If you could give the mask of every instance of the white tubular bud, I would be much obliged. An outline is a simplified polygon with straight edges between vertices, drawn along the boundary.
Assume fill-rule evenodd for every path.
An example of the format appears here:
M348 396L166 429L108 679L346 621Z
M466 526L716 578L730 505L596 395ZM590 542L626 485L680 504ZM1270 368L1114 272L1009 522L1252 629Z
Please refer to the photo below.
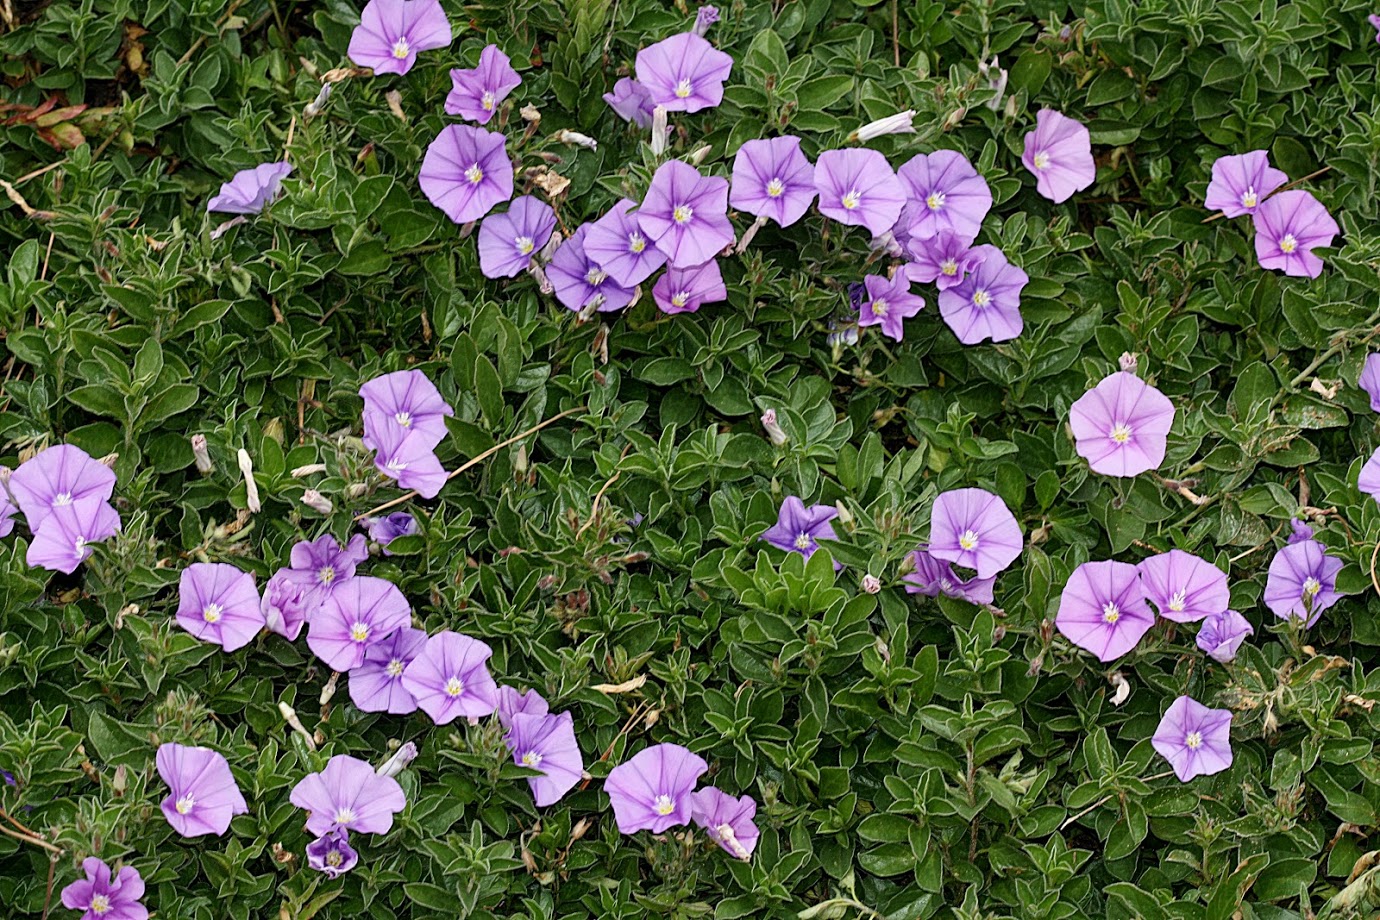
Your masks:
M209 454L207 443L205 436L200 434L191 436L190 441L193 452L196 469L203 475L208 475L214 471L214 464Z
M653 111L650 145L653 155L661 155L667 148L669 141L668 113L664 106L657 105Z
M562 129L556 133L556 140L561 143L581 147L592 150L596 150L598 146L597 140L585 134L567 129Z
M916 110L906 110L861 126L852 136L856 141L863 142L880 136L905 133L915 133L913 122Z
M400 747L375 770L378 775L390 777L395 777L413 761L418 755L418 750L414 742L407 742Z
M305 491L301 498L302 504L321 514L326 515L330 514L333 510L333 503L319 492L313 488Z
M253 467L252 460L246 450L242 448L237 451L237 462L246 482L247 496L247 506L250 512L258 513L261 509L260 495L253 474Z

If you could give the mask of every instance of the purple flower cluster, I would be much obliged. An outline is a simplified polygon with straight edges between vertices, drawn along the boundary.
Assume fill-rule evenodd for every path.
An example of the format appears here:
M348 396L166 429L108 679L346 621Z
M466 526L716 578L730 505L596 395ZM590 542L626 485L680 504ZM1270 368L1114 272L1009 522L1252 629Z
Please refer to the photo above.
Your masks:
M516 765L537 771L539 775L527 778L537 806L542 807L556 803L584 777L583 758L574 733L573 716L567 712L552 715L545 699L533 689L522 693L511 686L500 686L497 691L496 716L507 731L505 741Z
M105 541L120 531L122 522L111 503L116 477L110 468L73 445L62 444L47 448L0 477L0 537L6 536L13 530L15 510L21 511L32 534L26 557L29 566L70 574L94 553L94 545Z
M1316 278L1322 273L1323 260L1311 250L1331 245L1340 228L1324 206L1309 192L1302 190L1276 191L1289 180L1285 173L1270 166L1266 150L1254 150L1244 154L1219 157L1213 164L1211 181L1207 189L1205 206L1228 217L1251 216L1254 225L1256 254L1261 268L1282 270L1286 275Z
M397 480L402 488L415 490L424 498L434 498L447 480L447 474L433 450L446 436L445 418L453 415L453 410L424 373L414 370L404 370L382 375L364 384L359 391L364 401L363 424L365 446L375 451L375 465L386 476Z

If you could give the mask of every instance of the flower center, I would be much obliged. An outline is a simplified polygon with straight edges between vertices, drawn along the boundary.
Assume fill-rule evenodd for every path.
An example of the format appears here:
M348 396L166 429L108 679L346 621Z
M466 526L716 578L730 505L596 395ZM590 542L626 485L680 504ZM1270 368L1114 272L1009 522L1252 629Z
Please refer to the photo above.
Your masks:
M586 274L586 280L589 285L593 287L599 287L607 278L607 274L597 267L593 267L588 270Z
M1317 595L1321 589L1321 584L1317 578L1310 576L1303 582L1302 589L1302 595L1306 598L1311 598Z
M971 551L976 549L979 543L979 537L973 530L968 529L960 536L958 541L961 548L966 551Z
M646 248L646 240L640 233L634 232L629 234L628 238L629 244L629 251L634 254L640 254L644 252Z
M678 308L685 307L689 300L688 292L682 291L678 291L671 299L672 305Z
M481 102L482 108L486 111L493 111L495 107L496 101L494 93L490 91L487 91L483 94Z
M1036 169L1041 170L1047 169L1050 164L1050 159L1048 153L1042 151L1035 154L1033 158L1033 163Z
M386 462L386 466L390 471L399 472L406 470L408 466L408 463L397 458L391 458Z
M175 810L181 815L186 815L190 813L194 806L195 802L193 795L189 793L179 797L175 803Z
M479 164L473 164L464 171L464 177L472 184L477 185L483 180L483 171Z
M778 177L774 177L768 183L766 187L766 192L769 197L776 198L781 196L785 190L784 182Z
M947 259L941 263L940 268L942 273L947 276L952 276L956 275L957 269L957 265L955 259Z
M210 603L205 606L203 610L203 620L209 624L214 624L220 622L223 612L221 605Z
M989 292L985 289L979 289L973 293L972 298L973 305L980 308L984 308L992 303L992 298Z
M669 795L662 794L657 796L654 802L654 809L658 815L665 816L670 814L676 809Z
M350 636L353 641L363 643L370 637L370 629L368 624L356 621L352 626L350 632Z
M405 668L404 664L398 657L390 660L384 670L387 676L395 679L401 676Z
M944 205L946 198L945 194L941 192L932 192L926 199L926 204L929 209L933 211L939 211Z
M538 767L542 761L542 755L534 751L529 751L522 756L522 765L529 767Z
M74 541L74 550L77 555L82 555L87 544L86 539L82 536L78 535Z
M90 907L91 912L100 915L109 912L112 906L109 898L105 895L96 895L91 898Z
M531 237L525 236L520 236L515 239L515 246L519 253L523 255L529 255L534 251L535 247L534 241Z
M684 99L690 97L692 90L692 86L689 78L680 80L675 89L675 94L677 98Z
M1103 616L1104 622L1111 624L1115 624L1119 621L1121 614L1117 605L1115 602L1109 602L1103 605Z
M794 542L795 547L800 550L806 550L810 548L812 540L808 533L802 532L796 538Z
M1196 750L1202 745L1203 741L1201 733L1197 731L1188 732L1185 738L1185 745L1191 750Z
M1183 612L1186 607L1186 592L1181 590L1172 596L1168 604L1169 609L1174 612Z
M874 316L881 317L887 316L888 308L888 304L885 298L878 298L871 303L871 310Z
M464 690L464 682L458 677L451 677L447 682L444 689L447 696L454 698L462 694Z
M395 414L395 419L399 425L405 428L410 428L412 423L412 418L409 412L405 411L400 411Z
M55 495L52 501L52 505L53 507L70 505L73 501L73 495L69 492L65 492Z
M683 225L690 221L693 216L693 209L688 205L680 205L675 207L672 213L673 220L678 224Z
M357 821L357 816L353 809L343 807L336 810L334 817L334 823L341 825L347 825Z
M341 866L343 862L343 857L338 850L332 850L325 856L325 863L333 868L337 868Z
M1242 205L1247 208L1253 208L1258 202L1258 196L1253 186L1248 186L1247 190L1243 193L1240 200Z
M1296 238L1293 234L1287 234L1280 240L1279 247L1284 254L1290 254L1296 251L1298 244Z
M1132 432L1130 427L1124 423L1118 423L1109 431L1109 438L1119 444L1125 444L1130 440Z
M847 192L842 198L841 202L844 208L850 210L854 210L860 206L861 198L860 193L855 189Z
M392 49L392 56L396 59L401 60L407 58L411 52L409 44L405 37L401 37L395 43Z
M317 578L320 583L327 586L331 585L336 577L336 573L334 567L329 565L321 566L317 571Z

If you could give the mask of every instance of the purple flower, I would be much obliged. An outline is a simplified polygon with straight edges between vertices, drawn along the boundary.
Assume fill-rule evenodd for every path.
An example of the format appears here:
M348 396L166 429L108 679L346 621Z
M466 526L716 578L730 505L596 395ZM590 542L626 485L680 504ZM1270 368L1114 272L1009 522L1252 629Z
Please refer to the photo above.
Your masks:
M930 154L919 154L900 167L897 173L907 195L911 222L906 229L913 240L926 240L945 232L951 233L970 244L977 237L983 219L992 206L992 195L987 184L964 155L954 151L940 150Z
M728 180L720 177L705 176L687 163L672 159L658 167L637 215L637 221L642 230L668 258L672 267L691 267L705 263L734 240L733 229L727 217Z
M387 580L370 576L358 576L347 580L328 596L312 618L308 627L307 644L312 651L335 671L349 671L361 666L370 647L381 643L395 632L410 625L411 608L399 589Z
M89 857L81 863L87 878L68 884L61 893L62 904L69 909L84 911L79 920L148 920L148 910L139 902L145 891L145 884L137 870L132 867L123 867L113 879L110 867L99 858Z
M1367 18L1371 26L1377 30L1376 41L1380 44L1380 15L1374 14L1370 14Z
M330 879L334 879L351 870L358 862L358 855L348 842L348 831L337 828L319 837L306 847L308 867L323 873Z
M517 713L509 716L507 726L509 730L505 739L516 764L540 771L544 775L527 778L537 806L542 807L556 803L582 779L583 761L574 732L572 715L568 712L556 715Z
M388 556L393 554L386 548L395 538L413 535L419 532L419 526L413 515L405 512L396 512L380 517L367 517L361 523L366 527L370 539L381 547L383 555Z
M352 537L347 545L342 546L328 533L319 537L314 541L297 541L290 553L291 568L302 581L317 589L328 592L355 575L356 565L368 559L368 551L365 536L358 534Z
M895 225L906 202L904 187L881 153L870 149L850 148L821 152L816 163L814 175L821 213L844 224L865 226L874 236L880 236Z
M7 536L12 532L14 524L13 515L19 510L13 502L5 485L12 473L7 467L0 466L0 538Z
M1267 151L1257 150L1240 155L1219 157L1212 165L1212 178L1206 191L1205 204L1207 209L1222 212L1230 218L1255 213L1257 206L1268 196L1289 180L1285 173L1270 166Z
M509 58L495 45L491 44L482 49L478 66L473 69L451 69L450 74L454 86L443 104L446 112L484 125L492 118L501 102L523 81L511 66Z
M632 288L644 281L667 261L666 256L650 242L635 216L628 213L637 207L636 202L623 198L603 216L589 225L582 245L587 257L593 259L612 280L623 287Z
M1144 587L1136 565L1114 561L1085 562L1072 572L1061 597L1055 623L1057 630L1074 644L1092 653L1102 662L1110 661L1125 655L1154 624L1154 615L1147 604Z
M1180 696L1167 709L1152 739L1153 748L1168 760L1180 780L1186 782L1200 775L1211 775L1230 768L1233 758L1230 742L1231 711L1208 708L1187 696Z
M358 391L364 402L363 421L365 446L378 449L377 440L382 432L390 431L398 437L412 435L430 451L446 437L445 418L454 415L453 410L422 371L404 370L381 375L365 383ZM361 546L355 550L361 561L368 556ZM297 563L294 556L294 567L300 567Z
M1363 466L1358 479L1358 489L1362 492L1369 495L1378 502L1380 502L1380 448L1377 448Z
M36 532L55 507L71 504L77 500L92 497L105 501L110 501L117 478L108 467L94 460L84 451L72 445L63 444L47 448L19 466L10 476L8 487L13 499L25 516L30 529Z
M1109 375L1076 401L1070 409L1070 426L1075 437L1077 453L1086 459L1094 472L1112 476L1129 477L1158 468L1164 459L1167 447L1167 436L1173 424L1175 412L1172 402L1158 390L1130 372L1118 371Z
M456 224L465 224L483 217L497 204L510 198L513 190L513 165L506 152L504 135L467 125L451 125L444 128L429 146L422 163L419 178L421 187L428 199Z
M1270 564L1263 599L1267 607L1279 618L1287 620L1297 617L1309 628L1316 623L1323 612L1337 602L1339 596L1335 589L1336 575L1343 565L1342 560L1327 555L1323 544L1313 539L1290 543L1278 551Z
M417 710L417 702L403 685L402 677L407 665L413 661L427 640L427 632L406 626L395 631L387 638L366 648L361 664L349 671L348 693L357 709L367 712L386 712L397 715L409 714Z
M1309 191L1291 190L1277 193L1261 203L1254 213L1255 247L1261 268L1282 270L1286 275L1316 278L1322 273L1323 261L1311 251L1315 247L1329 247L1341 229L1325 208Z
M941 293L962 282L964 278L979 262L963 239L948 231L941 231L937 235L925 240L912 239L907 249L912 259L904 269L911 281L923 283L935 282Z
M1296 519L1291 519L1290 524L1291 531L1286 542L1289 544L1312 540L1314 537L1314 532L1312 528L1302 520Z
M792 135L767 139L755 139L744 142L735 155L729 197L731 206L759 218L769 218L782 227L789 226L804 216L815 196L814 168L800 149L801 139Z
M660 105L668 111L694 112L719 105L724 95L723 83L729 76L734 61L731 56L714 48L706 39L692 32L677 34L640 50L636 56L635 69L637 81L648 92L653 106Z
M227 652L233 652L247 645L266 625L253 576L227 563L193 563L183 570L180 577L179 602L176 619L183 628L202 641L218 644Z
M359 833L384 834L391 829L394 815L406 807L406 798L402 789L395 779L377 774L368 763L348 755L338 755L331 757L323 771L309 774L295 785L290 795L290 803L309 812L306 825L308 831L319 836L338 829Z
M258 214L279 194L282 182L293 170L293 166L286 162L271 162L237 172L230 180L222 185L218 194L207 202L207 211L247 215Z
M477 245L482 273L489 278L513 277L528 268L535 253L540 251L548 242L556 224L554 212L550 206L530 195L514 198L507 212L490 214L479 227Z
M1237 611L1229 609L1221 613L1210 615L1203 620L1196 638L1196 645L1214 659L1224 663L1233 660L1239 648L1246 638L1254 633L1253 626Z
M711 259L702 265L689 268L669 268L653 286L653 298L659 309L668 314L696 312L702 305L727 300L727 291L717 259Z
M493 650L483 642L453 631L442 631L430 637L403 673L403 686L437 725L446 724L461 716L473 718L494 713L498 700L497 686L486 666Z
M686 748L672 743L663 743L649 747L610 771L604 785L611 802L619 831L627 835L646 828L658 834L671 827L688 824L692 816L692 792L699 779L709 768L703 759Z
M590 224L582 224L556 251L545 270L554 288L557 300L569 310L579 312L596 305L599 312L618 311L632 301L634 290L617 284L585 251L584 244Z
M361 14L361 21L352 34L347 53L356 66L372 68L376 74L390 73L405 74L411 69L419 52L448 46L452 39L451 29L439 0L369 0Z
M195 837L208 834L223 835L228 828L233 816L248 813L248 806L235 781L225 758L211 749L164 742L157 750L156 764L159 775L170 788L170 794L161 802L161 809L169 824L183 837Z
M957 284L941 291L938 298L941 316L960 342L966 345L976 344L988 339L994 342L1008 341L1019 335L1023 328L1023 319L1020 312L1020 293L1030 278L1024 271L1010 263L999 249L990 245L980 245L970 250L970 258L976 262L967 277Z
M1380 412L1380 353L1371 353L1366 356L1362 370L1357 384L1370 396L1370 405L1373 411Z
M375 466L387 477L397 480L401 488L416 490L423 498L430 499L436 496L448 480L448 475L435 453L429 438L419 433L404 433L396 426L379 426L371 440L376 451Z
M1225 574L1213 564L1185 551L1175 549L1168 552L1145 559L1138 566L1145 592L1162 617L1178 622L1193 622L1225 612L1231 602Z
M1009 566L1021 553L1023 540L1019 524L999 496L979 488L963 488L943 492L936 497L931 510L929 554L938 559L976 570L978 578L985 579L994 576Z
M545 715L549 712L548 702L535 690L519 691L514 687L503 685L497 689L496 713L501 724L506 728L512 728L511 718L516 714Z
M70 574L94 552L93 545L111 537L122 528L117 511L104 500L92 495L61 505L55 505L37 528L26 554L26 562L31 566Z
M941 593L951 597L966 600L975 604L989 604L993 602L993 588L996 577L962 579L957 576L950 563L935 558L923 547L910 553L911 570L902 578L907 593L936 597Z
M1022 163L1037 178L1037 192L1055 203L1061 203L1093 183L1096 172L1088 129L1080 123L1046 107L1037 113L1037 128L1025 135Z
M644 129L651 127L654 107L650 94L638 81L630 78L621 78L616 83L613 92L604 94L603 99L622 119L633 123L638 127Z
M760 538L785 551L798 553L807 559L820 548L817 542L818 537L836 541L836 535L829 522L839 514L833 505L818 504L806 508L799 497L789 496L784 500L779 512L778 522L764 532ZM834 567L838 570L842 566L836 562Z
M719 21L719 13L716 7L707 5L701 7L697 10L696 19L692 31L697 35L702 37L707 34L710 27Z
M691 794L692 817L695 824L706 830L707 835L729 853L739 859L748 860L755 847L760 833L754 822L757 805L751 795L737 798L711 786Z
M897 341L902 341L904 320L918 314L926 305L922 296L911 294L909 276L903 271L898 271L891 279L877 275L868 275L864 279L867 296L861 308L858 323L862 327L878 325L887 336Z
M323 596L291 569L285 568L275 573L266 583L260 606L267 628L290 641L296 641L302 628L319 607Z

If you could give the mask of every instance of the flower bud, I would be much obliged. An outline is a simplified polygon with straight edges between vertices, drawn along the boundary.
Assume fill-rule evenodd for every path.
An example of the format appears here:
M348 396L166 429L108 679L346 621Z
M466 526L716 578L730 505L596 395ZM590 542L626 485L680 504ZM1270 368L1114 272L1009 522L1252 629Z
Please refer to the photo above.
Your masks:
M119 454L113 452L102 457L99 461L101 464L109 469L113 469L119 457Z
M1138 361L1136 353L1127 352L1120 355L1119 364L1120 370L1124 372L1136 373Z
M713 24L719 21L719 14L717 8L707 5L697 9L696 19L692 31L697 35L701 37L705 36Z
M567 129L562 129L556 133L556 140L561 143L582 147L587 149L596 150L598 146L597 140L585 134Z
M332 84L326 83L321 88L317 96L314 101L306 106L303 112L304 118L308 120L317 116L323 111L332 91Z
M987 106L993 111L1000 109L1007 84L1008 78L1008 72L999 66L998 58L995 54L990 64L981 61L977 67L985 80L988 88L993 90L995 94L992 99L988 101Z
M534 125L540 124L542 116L536 105L528 104L519 109L519 114L524 121Z
M414 742L407 742L400 747L375 770L378 775L389 777L397 777L418 755L418 750Z
M880 592L881 588L880 580L875 576L869 573L862 578L861 585L861 589L867 594L874 595Z
M214 471L214 464L209 454L207 443L205 436L197 433L191 437L190 441L193 452L196 469L203 475L208 475Z
M327 468L326 464L322 463L317 463L297 467L291 470L289 475L294 478L303 478L310 475L326 472Z
M261 510L261 504L257 485L254 479L252 459L246 450L242 448L237 451L237 463L245 479L247 492L247 507L252 512L257 512Z
M712 145L705 144L693 151L688 158L688 162L692 165L697 167L700 166L713 150Z
M653 114L650 145L652 153L659 156L666 150L669 140L668 112L664 106L658 105L653 109Z
M772 444L779 447L785 445L789 440L788 436L778 423L777 416L774 409L768 409L761 415L761 422Z
M907 133L914 133L913 120L916 114L916 110L906 110L869 123L862 126L853 133L851 139L861 142L867 141L880 136Z
M1128 698L1131 691L1131 687L1128 681L1120 671L1116 671L1109 678L1110 682L1115 689L1110 701L1112 705L1118 707L1124 703Z
M966 107L959 107L950 114L946 119L941 129L947 131L957 127L963 120L966 115Z
M333 503L326 497L316 490L310 489L305 491L300 500L304 505L322 515L329 515L333 510Z

